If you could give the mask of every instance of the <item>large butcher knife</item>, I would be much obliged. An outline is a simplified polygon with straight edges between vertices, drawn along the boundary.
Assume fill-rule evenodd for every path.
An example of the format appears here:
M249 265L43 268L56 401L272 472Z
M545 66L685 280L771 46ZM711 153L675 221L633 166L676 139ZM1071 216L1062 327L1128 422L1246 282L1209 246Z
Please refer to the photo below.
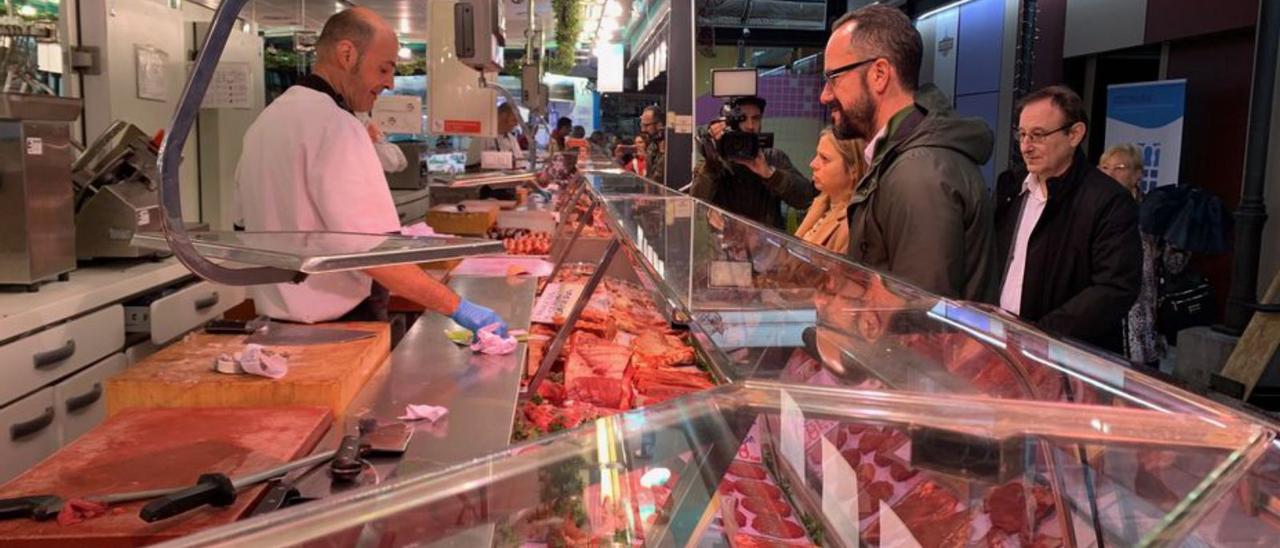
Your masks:
M311 325L269 322L249 335L245 342L267 346L273 345L290 346L297 346L340 343L374 337L375 333L371 331L329 328Z

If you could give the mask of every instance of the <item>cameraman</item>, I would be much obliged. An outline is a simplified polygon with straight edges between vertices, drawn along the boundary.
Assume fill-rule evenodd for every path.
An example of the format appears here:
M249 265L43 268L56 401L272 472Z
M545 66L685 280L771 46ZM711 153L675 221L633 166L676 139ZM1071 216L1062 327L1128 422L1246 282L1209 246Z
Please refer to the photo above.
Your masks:
M768 226L784 229L785 223L781 208L782 201L797 209L804 209L810 206L816 193L813 184L798 172L784 152L771 148L762 148L753 160L735 158L725 161L716 147L724 133L731 130L723 118L712 122L707 129L711 142L704 142L701 150L705 161L695 170L689 194L729 211ZM735 99L727 106L743 114L737 130L754 135L760 133L766 101L755 95Z

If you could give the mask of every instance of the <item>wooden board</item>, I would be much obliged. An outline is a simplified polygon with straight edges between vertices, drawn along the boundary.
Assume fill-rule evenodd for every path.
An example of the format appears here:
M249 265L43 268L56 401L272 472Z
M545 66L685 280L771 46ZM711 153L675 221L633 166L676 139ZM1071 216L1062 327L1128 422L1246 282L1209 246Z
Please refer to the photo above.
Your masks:
M1280 346L1280 315L1255 313L1246 329L1242 335L1223 369L1221 376L1240 382L1245 387L1242 399L1246 402ZM1277 273L1261 302L1271 304L1280 303L1280 273Z
M261 471L308 455L333 421L328 409L317 407L268 408L133 409L113 417L1 488L0 498L53 493L66 499L194 484L200 473L221 472L233 476ZM63 527L55 521L0 520L0 546L30 546L43 548L133 546L159 542L235 521L250 510L265 487L259 486L241 491L234 504L225 508L207 507L154 523L146 523L137 516L146 501L118 504L106 515Z
M347 406L363 386L386 361L390 351L390 332L388 324L377 322L320 324L326 327L365 330L376 333L374 337L343 343L268 347L288 354L288 373L282 378L274 380L258 376L221 374L213 370L214 361L220 353L231 353L243 347L245 335L214 335L196 332L148 357L142 362L108 380L106 387L107 410L110 416L132 407L208 407L319 406L329 408L336 415L343 415Z

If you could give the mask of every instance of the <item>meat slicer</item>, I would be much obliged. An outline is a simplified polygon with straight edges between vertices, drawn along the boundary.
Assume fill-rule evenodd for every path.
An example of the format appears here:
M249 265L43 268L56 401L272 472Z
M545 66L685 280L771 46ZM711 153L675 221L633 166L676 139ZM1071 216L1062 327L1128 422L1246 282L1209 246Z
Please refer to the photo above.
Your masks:
M133 246L131 242L135 232L160 231L162 222L159 205L157 161L159 149L142 130L128 122L117 120L89 146L71 167L75 196L76 254L79 259L158 257L162 252Z

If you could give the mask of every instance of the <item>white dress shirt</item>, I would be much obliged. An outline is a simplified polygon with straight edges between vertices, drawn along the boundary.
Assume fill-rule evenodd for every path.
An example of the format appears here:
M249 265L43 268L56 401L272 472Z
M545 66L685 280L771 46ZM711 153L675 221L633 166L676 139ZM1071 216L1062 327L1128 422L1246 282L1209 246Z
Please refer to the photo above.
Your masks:
M243 150L236 172L236 203L247 231L329 231L385 234L398 232L400 227L392 196L367 130L355 116L338 107L330 95L295 85L265 108L245 134ZM258 312L273 318L308 323L335 320L353 309L371 293L371 279L358 271L313 275L301 283L256 286L249 288Z
M1025 277L1028 242L1044 210L1047 200L1046 189L1034 174L1029 174L1024 181L1022 194L1026 195L1019 216L1019 222L1012 246L1010 257L1000 296L1000 307L1016 316L1020 313L1023 285Z

